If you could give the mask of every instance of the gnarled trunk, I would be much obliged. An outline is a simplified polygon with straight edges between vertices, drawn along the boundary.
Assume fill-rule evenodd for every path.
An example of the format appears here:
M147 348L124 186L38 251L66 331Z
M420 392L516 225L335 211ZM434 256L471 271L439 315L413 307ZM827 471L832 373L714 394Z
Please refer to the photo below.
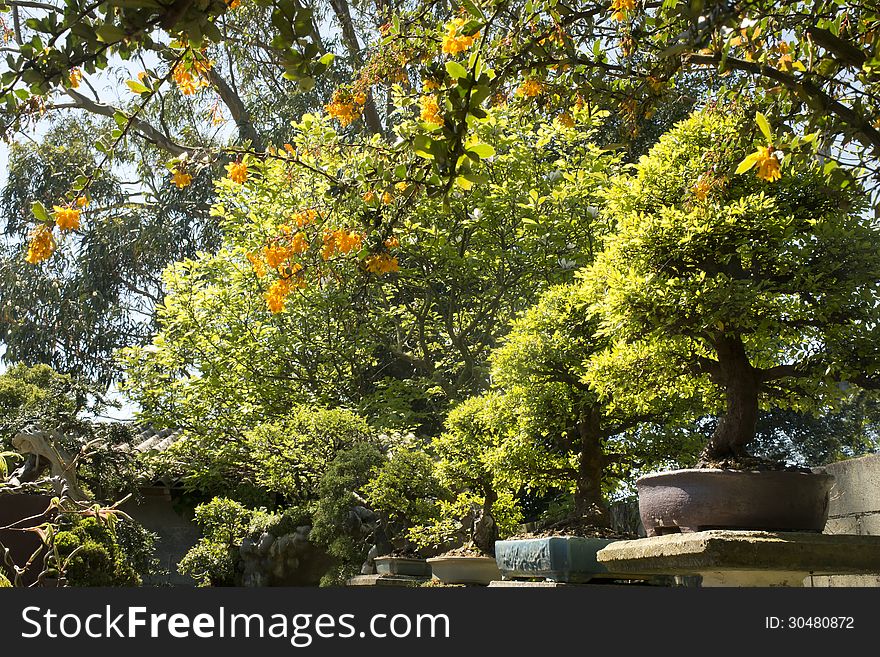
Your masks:
M577 425L580 450L574 500L576 518L587 518L591 524L603 527L610 527L610 517L608 508L603 497L601 484L605 461L602 445L600 414L597 408L591 407L582 412Z
M716 350L721 371L720 382L725 386L726 406L725 414L720 418L717 426L704 453L704 457L714 460L748 456L747 446L755 437L759 406L758 403L761 385L760 373L750 363L741 339L737 336L725 336L716 341Z

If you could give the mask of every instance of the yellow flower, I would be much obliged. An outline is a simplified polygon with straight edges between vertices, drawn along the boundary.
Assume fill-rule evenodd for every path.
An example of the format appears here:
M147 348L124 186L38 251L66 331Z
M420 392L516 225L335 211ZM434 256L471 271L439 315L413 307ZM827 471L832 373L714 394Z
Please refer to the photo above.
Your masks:
M397 258L384 253L371 255L364 260L364 266L368 272L380 275L399 271L399 264Z
M631 11L635 9L635 0L613 0L610 9L613 13L613 18L617 21L622 21L626 20L627 12Z
M697 200L702 202L707 198L712 186L711 178L708 173L703 173L692 189L692 191Z
M422 96L420 100L421 112L420 119L426 123L439 126L444 124L444 119L440 113L440 109L436 100L431 96Z
M85 196L79 196L76 200L76 205L80 208L86 207L89 203L89 199Z
M63 207L55 205L53 208L57 227L63 231L79 229L80 221L80 210L68 207Z
M533 78L530 78L522 83L517 92L517 94L527 97L535 97L539 95L543 92L544 86L541 81Z
M308 250L309 243L304 233L298 231L292 239L290 248L294 254L300 254Z
M757 177L768 182L772 182L781 178L780 162L774 153L774 148L771 146L759 150L760 155L757 160L758 169L757 173Z
M226 0L227 5L230 10L234 10L238 8L241 4L241 0Z
M269 267L273 269L277 269L291 256L291 251L287 248L276 243L268 246L264 247L264 254L265 260Z
M573 128L575 125L575 120L568 112L564 112L557 117L558 122L563 126L569 128Z
M234 182L242 184L247 180L248 174L248 170L247 165L242 162L232 162L226 165L226 168L228 172L228 178Z
M79 67L75 67L70 70L69 78L70 86L75 89L79 87L82 80L82 73Z
M257 252L248 252L246 256L252 267L256 275L261 278L266 275L266 268L265 264L259 257Z
M27 255L25 261L31 264L37 264L49 258L56 248L56 243L50 227L44 224L39 224L31 230L29 235L30 239Z
M386 191L382 194L381 200L384 205L388 205L392 203L393 201L393 197L390 192Z
M343 127L347 126L361 116L362 108L367 99L365 94L361 92L353 94L342 89L337 89L334 93L331 102L324 107L329 115L339 121Z
M374 203L377 198L376 194L372 191L368 191L363 194L362 198L365 203L370 204Z
M442 41L442 52L451 55L456 55L470 48L479 36L479 32L472 35L463 35L459 33L467 22L462 18L457 18L447 23L445 27L447 31Z
M428 92L434 91L439 89L440 85L437 81L431 78L426 78L423 82L423 91Z
M282 311L285 306L286 297L290 294L291 286L289 279L283 278L275 281L266 292L265 296L269 310L274 314Z
M180 190L190 185L192 181L192 175L175 169L173 176L173 182Z

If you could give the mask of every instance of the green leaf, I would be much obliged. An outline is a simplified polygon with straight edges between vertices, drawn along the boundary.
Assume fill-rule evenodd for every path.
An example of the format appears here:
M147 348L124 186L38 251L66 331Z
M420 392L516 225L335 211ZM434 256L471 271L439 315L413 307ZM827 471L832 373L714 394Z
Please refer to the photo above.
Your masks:
M104 24L95 28L95 33L99 41L106 43L115 43L123 40L127 35L125 31L119 27L111 24Z
M133 92L137 94L141 94L151 92L150 88L146 86L140 82L135 80L126 80L126 84L131 90Z
M479 7L470 0L460 0L463 7L475 18L485 21L485 16Z
M455 61L448 61L445 66L447 72L451 78L456 79L466 78L468 74L467 69L459 63Z
M734 174L741 174L749 170L754 167L760 157L760 153L756 152L747 156L738 166Z
M335 58L335 54L331 52L328 52L319 59L319 63L328 66L333 62Z
M478 143L468 147L467 150L469 153L473 153L482 159L490 157L495 154L495 149L491 145L483 143Z
M756 121L758 126L768 143L772 143L772 134L769 123L765 115L760 112L756 112Z
M44 222L50 221L50 217L47 211L41 202L37 201L32 204L32 212L37 220Z

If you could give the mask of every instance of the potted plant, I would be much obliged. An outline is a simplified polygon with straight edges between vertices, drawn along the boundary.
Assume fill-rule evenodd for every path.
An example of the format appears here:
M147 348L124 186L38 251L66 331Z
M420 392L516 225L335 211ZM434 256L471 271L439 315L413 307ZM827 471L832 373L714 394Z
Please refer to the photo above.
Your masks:
M414 542L409 535L410 528L431 521L436 515L436 501L446 495L444 487L435 475L433 461L423 451L401 447L393 452L385 463L377 469L365 488L365 497L368 504L379 516L379 526L388 543L389 553L376 556L374 563L378 575L400 575L426 578L431 576L431 568L425 559L426 553L423 547Z
M431 447L436 457L436 471L438 479L449 492L446 498L437 501L437 510L433 521L413 528L410 533L412 540L439 555L428 559L434 578L445 584L487 584L502 577L495 560L496 539L510 535L516 529L521 517L513 491L494 477L491 461L497 449L500 436L493 428L495 413L505 413L496 395L487 394L467 399L452 410L447 417L444 432L433 440Z
M637 466L687 452L689 444L646 423L661 421L674 411L673 403L657 395L635 413L631 406L616 404L614 399L600 397L584 379L592 359L605 351L610 341L597 336L597 322L589 314L589 299L583 287L576 283L552 288L542 295L536 304L516 319L506 340L492 355L492 373L496 387L490 424L499 435L498 447L490 460L495 477L514 489L526 491L532 496L561 494L563 509L554 522L545 522L538 532L496 543L496 560L506 578L543 578L561 581L586 581L599 574L607 575L607 570L596 561L596 552L618 538L628 538L612 530L606 495Z
M876 367L869 364L875 342L870 335L880 318L877 296L880 279L880 235L865 215L866 195L852 179L834 178L798 150L811 140L790 139L782 168L766 118L756 116L762 137L755 151L755 123L742 113L714 108L693 115L670 130L636 166L634 176L620 176L609 188L604 214L617 220L617 230L606 239L605 249L583 275L602 336L613 343L607 352L593 361L587 378L607 398L639 410L659 396L696 398L717 420L697 468L642 477L638 483L642 520L649 535L712 528L822 531L825 521L831 476L756 458L750 453L760 409L774 407L822 411L848 394L848 382L876 385Z

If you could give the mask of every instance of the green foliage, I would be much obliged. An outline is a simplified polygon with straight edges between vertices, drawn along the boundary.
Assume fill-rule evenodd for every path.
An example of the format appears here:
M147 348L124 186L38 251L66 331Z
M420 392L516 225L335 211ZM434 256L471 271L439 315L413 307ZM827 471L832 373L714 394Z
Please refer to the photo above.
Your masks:
M203 497L226 496L251 506L270 506L305 503L316 498L320 479L335 456L340 452L362 442L376 441L376 436L363 419L348 411L295 406L279 419L259 424L239 435L218 433L205 437L188 436L178 441L168 449L152 456L149 461L150 470L159 476L172 477L183 482L189 490Z
M744 376L756 376L762 403L801 411L821 409L843 396L839 380L866 375L855 367L865 351L853 358L851 348L866 336L878 320L875 301L880 281L880 233L862 214L866 197L854 183L843 189L828 186L820 169L797 162L783 165L781 179L770 183L751 172L735 175L736 166L754 147L752 122L735 113L708 109L675 126L638 164L633 175L618 177L609 189L604 213L618 220L618 230L607 238L605 248L583 277L600 321L600 332L613 346L594 360L587 378L601 391L611 408L642 409L662 397L703 395L706 409L716 412L724 408L719 393ZM748 363L733 362L730 351L744 350Z
M117 529L105 521L92 517L81 518L69 516L59 525L59 530L54 536L53 547L58 556L57 561L53 558L52 567L63 575L70 586L84 587L89 586L140 586L141 577L129 557L129 553L122 547L117 534ZM136 547L137 553L132 555L137 565L145 565L144 556L150 554L152 543L143 543ZM150 535L139 531L140 539L149 541Z
M484 508L485 497L467 492L460 492L452 500L438 500L434 519L429 522L411 527L407 537L416 545L436 553L458 547L471 541L470 529L463 524L474 517L474 510ZM518 530L523 518L517 499L510 491L501 491L491 506L491 513L498 530L498 540L513 536Z
M203 536L187 553L178 564L179 572L192 577L202 586L231 586L236 583L237 567L237 546L247 534L254 516L266 513L249 509L230 499L217 497L207 503L197 506L195 510L195 522L202 528Z
M218 183L219 199L213 210L221 222L225 241L220 253L182 262L166 271L167 296L159 310L159 330L150 348L127 351L127 390L158 424L190 426L203 435L225 426L251 426L283 413L293 399L322 406L355 408L380 427L419 428L428 436L437 430L449 405L485 388L487 381L486 357L504 331L505 319L526 307L547 285L572 279L575 268L588 262L604 229L590 211L617 158L589 143L595 118L585 113L576 128L561 128L550 122L499 112L487 117L478 130L480 142L492 145L495 154L472 167L489 182L444 198L427 196L383 147L348 145L324 118L308 117L298 125L294 144L299 164L280 156L249 164L253 182L243 186L226 179ZM301 211L318 211L320 222L305 228L310 245L300 258L307 286L288 295L284 312L270 314L264 297L278 274L256 275L246 257L259 258ZM361 251L323 261L321 230L352 230L364 234ZM400 241L395 251L401 271L382 276L366 272L365 259L393 235ZM391 203L365 202L359 193L365 188L392 195Z
M418 449L399 448L395 450L388 460L381 465L364 488L364 496L372 509L380 513L387 524L397 533L407 529L415 524L425 522L434 516L436 501L448 494L436 477L434 462L425 452Z
M58 374L48 366L38 365L31 367L20 364L10 368L0 376L0 430L7 441L15 431L28 423L38 420L46 422L69 420L79 409L84 401L85 390L77 387L76 383L71 377Z
M313 525L310 537L313 542L326 548L330 556L336 560L337 566L322 579L322 584L340 583L348 576L355 573L363 560L373 537L371 533L364 533L362 526L353 515L353 507L362 505L364 489L377 470L386 460L385 455L375 446L369 443L360 443L348 450L340 453L330 464L319 484L319 500L314 504Z

